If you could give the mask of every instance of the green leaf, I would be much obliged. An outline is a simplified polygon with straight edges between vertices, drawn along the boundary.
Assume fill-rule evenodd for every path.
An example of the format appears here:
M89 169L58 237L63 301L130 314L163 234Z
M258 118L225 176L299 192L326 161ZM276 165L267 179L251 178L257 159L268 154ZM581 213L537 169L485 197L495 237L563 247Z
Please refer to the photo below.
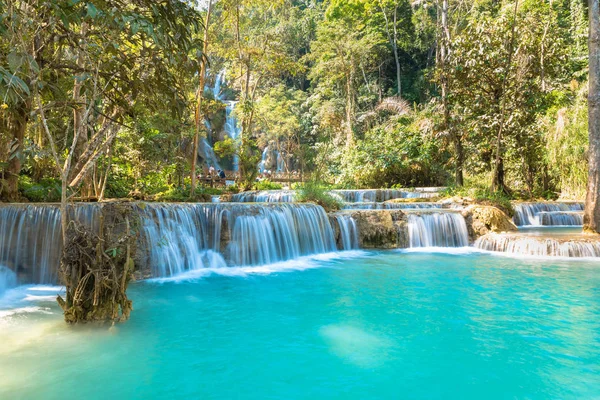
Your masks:
M10 70L14 73L16 73L19 69L23 63L23 56L14 51L12 51L7 55L7 59Z
M89 2L91 3L87 3L87 16L93 19L97 17L99 13L99 10L95 7L93 3Z

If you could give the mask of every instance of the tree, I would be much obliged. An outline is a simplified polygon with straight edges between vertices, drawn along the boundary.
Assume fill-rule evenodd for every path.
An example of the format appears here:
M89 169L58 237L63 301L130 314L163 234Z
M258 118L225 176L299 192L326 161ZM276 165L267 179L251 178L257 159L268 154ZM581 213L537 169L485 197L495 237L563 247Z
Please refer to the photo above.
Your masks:
M199 138L201 126L203 121L202 108L202 101L204 96L204 92L206 73L208 58L209 32L210 21L212 10L213 0L209 0L206 13L204 28L204 33L203 48L200 63L199 80L197 94L195 113L195 131L192 154L191 183L190 197L193 198L195 196L196 184L196 166L198 155Z
M588 97L589 109L589 150L588 157L589 169L587 193L584 220L584 229L587 231L600 233L600 0L589 0L589 18L590 22L589 41L589 93Z

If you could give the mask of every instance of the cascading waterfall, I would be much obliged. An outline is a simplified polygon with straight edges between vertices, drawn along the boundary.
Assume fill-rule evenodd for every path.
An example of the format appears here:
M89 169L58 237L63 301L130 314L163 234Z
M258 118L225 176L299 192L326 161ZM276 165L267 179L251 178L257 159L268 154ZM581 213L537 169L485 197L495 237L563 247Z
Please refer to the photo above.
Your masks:
M207 267L241 266L260 265L287 260L301 256L334 251L336 250L333 230L323 209L317 205L281 204L263 205L219 203L217 204L149 204L139 209L143 216L144 237L150 250L149 259L153 275L158 277L171 276L185 271ZM218 265L210 264L216 260Z
M342 208L348 210L377 210L416 209L442 209L442 204L426 202L410 203L392 203L386 202L382 203L372 202L364 202L362 203L345 203Z
M561 211L559 212L540 212L537 217L538 217L539 225L546 226L583 226L583 212L569 211Z
M340 230L340 236L342 248L344 250L353 250L359 248L358 231L357 225L355 220L349 215L336 215L335 218Z
M400 198L427 198L432 197L432 192L409 192L392 189L387 190L333 190L328 193L337 198L345 204L344 208L351 209L400 209L423 208L441 208L441 205L434 203L383 203L389 200ZM246 192L233 195L232 202L294 202L294 190L270 190L272 191L250 192Z
M539 256L571 257L575 258L590 257L600 257L600 242L589 242L581 240L560 240L552 238L532 237L503 234L489 234L480 238L475 242L474 246L482 250L520 255Z
M265 191L245 192L232 195L232 202L266 202L270 203L289 202L294 202L295 192L293 191L272 190L274 191Z
M561 214L547 215L551 213L558 213L584 211L584 203L550 202L542 202L540 203L522 203L514 204L515 214L513 218L514 223L518 226L530 226L553 225L582 225L582 221L578 224L572 223L580 221L578 217L558 217ZM540 213L545 213L545 217L540 218Z
M469 242L468 230L463 216L459 213L447 212L429 212L427 213L412 213L408 214L408 227L410 243L410 247L459 247L468 246Z
M55 283L58 279L58 270L62 248L62 239L60 209L57 205L11 205L0 207L0 265L12 271L15 275L18 283ZM94 204L78 204L73 208L69 207L74 219L87 226L97 229L98 206Z
M395 189L368 189L364 190L332 190L331 193L339 198L346 203L383 202L390 200L401 198L431 198L437 196L437 192L417 191L410 191Z
M4 266L0 265L0 296L7 290L17 285L17 277L15 272Z

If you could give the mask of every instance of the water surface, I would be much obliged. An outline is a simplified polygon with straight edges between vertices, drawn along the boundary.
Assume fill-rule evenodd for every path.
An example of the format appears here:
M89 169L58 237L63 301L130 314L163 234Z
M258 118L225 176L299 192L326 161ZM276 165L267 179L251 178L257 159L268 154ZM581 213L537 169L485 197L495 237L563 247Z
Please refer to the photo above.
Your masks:
M363 399L396 398L531 399L600 397L600 267L595 262L577 261L520 260L483 254L436 254L392 251L352 253L354 258L315 257L268 267L228 268L181 279L135 283L129 290L135 305L131 320L110 329L65 326L52 299L59 287L21 287L7 293L0 302L0 399Z

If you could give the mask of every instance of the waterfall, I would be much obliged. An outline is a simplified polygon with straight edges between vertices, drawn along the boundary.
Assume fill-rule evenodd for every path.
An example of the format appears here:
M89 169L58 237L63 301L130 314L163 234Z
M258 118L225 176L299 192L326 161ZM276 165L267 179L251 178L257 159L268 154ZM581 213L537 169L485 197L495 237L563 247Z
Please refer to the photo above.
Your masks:
M542 212L538 213L538 217L539 225L546 226L583 226L583 212L563 211L553 211L551 212Z
M343 250L351 250L359 248L358 234L358 230L356 222L350 215L336 215L335 218L339 227L340 231L340 237Z
M569 212L583 211L584 207L583 203L549 202L542 202L540 203L518 203L513 205L515 212L513 220L516 226L522 226L558 225L552 222L565 222L566 218L560 219L562 218L545 217L544 221L540 221L540 213L546 213ZM576 217L568 219L571 221L575 221ZM560 225L575 225L573 224L566 224L560 223Z
M0 265L0 297L7 290L17 285L17 278L16 273L4 266Z
M462 215L458 213L448 212L434 212L430 213L417 214L413 213L408 214L408 227L410 242L410 247L459 247L468 246L469 242L469 238L466 223Z
M474 246L482 250L520 255L539 256L576 257L600 257L600 242L590 242L582 240L560 240L552 238L532 237L503 234L489 234L480 238L475 242Z
M289 202L293 202L294 200L295 192L288 190L274 190L270 191L263 191L245 192L232 195L232 202L266 202L270 203Z
M11 270L15 273L19 283L55 283L58 279L58 270L62 248L62 239L60 210L57 205L11 205L0 207L0 265ZM97 214L99 209L96 204L79 204L69 210L73 213L73 218L85 225L93 228L97 226Z
M384 210L409 209L441 209L443 205L436 203L425 202L407 203L392 203L386 202L382 203L372 202L364 202L362 203L345 203L342 208L349 210L379 210L386 209Z
M367 189L365 190L335 190L331 191L331 194L335 195L343 201L347 203L381 202L401 198L431 198L437 196L438 192L431 192L423 190L416 191L411 191L395 189Z
M321 207L309 204L303 205L286 203L267 205L217 203L213 204L146 204L139 209L143 217L143 230L149 253L149 261L153 275L158 277L171 276L185 271L207 267L242 266L260 265L287 260L301 256L334 251L336 250L333 230L324 211ZM210 260L217 260L218 265L209 264Z

